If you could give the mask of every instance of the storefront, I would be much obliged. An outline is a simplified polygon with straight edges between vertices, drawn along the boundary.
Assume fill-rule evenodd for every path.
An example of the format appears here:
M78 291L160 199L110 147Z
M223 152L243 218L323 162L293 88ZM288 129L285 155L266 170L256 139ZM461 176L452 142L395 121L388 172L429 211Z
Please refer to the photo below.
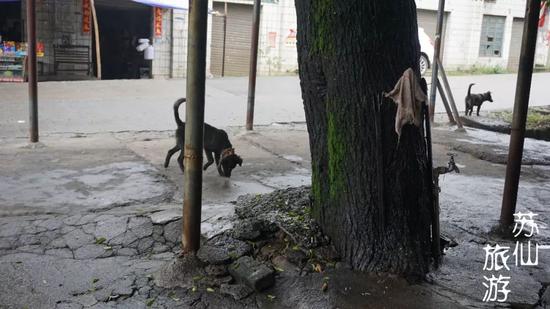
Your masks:
M184 46L185 33L172 34L172 28L175 24L181 30L186 20L186 1L182 0L76 0L72 1L60 0L41 0L36 3L37 44L39 53L38 64L38 80L63 80L96 79L100 67L101 79L127 79L171 77L182 72L184 57L179 48ZM0 0L0 28L1 44L0 81L24 81L26 46L25 22L26 0ZM92 5L94 1L98 23L97 37L93 18ZM175 54L179 59L172 59ZM143 43L149 39L148 45ZM180 8L174 11L170 8ZM177 46L178 52L173 51Z
M23 81L24 63L26 46L22 43L21 10L21 4L17 1L4 1L0 1L0 81Z

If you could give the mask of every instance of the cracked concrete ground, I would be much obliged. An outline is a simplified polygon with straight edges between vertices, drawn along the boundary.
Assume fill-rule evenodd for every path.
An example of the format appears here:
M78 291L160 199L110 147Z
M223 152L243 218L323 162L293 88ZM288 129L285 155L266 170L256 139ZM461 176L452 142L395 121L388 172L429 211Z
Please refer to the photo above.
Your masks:
M174 144L171 131L91 134L51 134L42 138L43 147L28 147L23 139L0 139L0 300L0 308L206 308L272 307L277 308L323 308L336 303L342 308L353 308L362 304L376 304L381 298L372 282L357 274L330 274L337 280L326 295L317 288L324 276L295 279L283 274L277 278L277 286L266 292L277 298L268 301L265 294L258 294L239 302L207 291L192 291L179 288L163 289L154 285L151 275L178 254L181 231L182 175L174 159L167 170L162 167L166 151ZM458 149L473 154L459 153L456 159L462 171L460 175L446 175L440 180L442 229L459 243L447 252L441 268L431 274L434 284L409 287L397 284L378 290L388 296L381 305L420 307L427 304L449 307L486 307L481 301L485 244L513 245L492 238L488 232L498 218L505 165L484 161L480 153L501 155L503 135L482 135L476 130L462 135L444 128L435 128L434 133L435 165L446 165L446 153ZM228 128L231 140L244 161L243 167L235 170L231 179L222 179L212 167L204 175L203 235L211 237L231 227L235 201L239 195L266 193L281 188L310 184L309 143L304 125L259 127L254 133L245 133L239 128ZM550 202L550 169L542 164L523 167L518 210L536 212L543 227L550 221L550 211L544 207ZM540 295L550 282L550 253L541 250L539 267L513 269L510 300L516 306L541 306ZM546 161L550 143L527 141L528 158ZM549 229L542 229L536 240L541 243L550 244ZM402 294L419 302L403 302Z
M174 160L168 170L161 167L166 151L175 143L171 132L142 132L144 133L82 134L55 134L42 137L41 144L30 147L21 139L0 139L0 308L92 308L115 307L140 308L149 305L155 307L170 307L189 301L200 304L195 295L169 296L150 282L149 276L179 252L181 231L182 174ZM249 193L258 194L290 186L309 184L307 137L303 127L284 129L293 140L288 143L289 149L275 155L268 148L260 147L255 140L263 138L260 134L243 134L237 129L233 132L232 142L245 161L243 167L237 169L231 179L220 178L213 167L204 174L203 234L208 238L230 227L235 201L238 196ZM277 142L278 130L265 130L265 137L273 136L273 143Z

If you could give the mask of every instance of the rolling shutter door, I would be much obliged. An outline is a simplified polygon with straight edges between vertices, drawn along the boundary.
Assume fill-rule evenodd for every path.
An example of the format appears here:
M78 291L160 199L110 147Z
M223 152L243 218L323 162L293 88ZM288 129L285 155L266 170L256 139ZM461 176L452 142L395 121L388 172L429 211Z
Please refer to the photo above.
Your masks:
M252 19L253 7L250 5L228 3L225 60L225 76L247 76L249 72L250 51L251 41ZM223 17L213 16L212 25L211 58L211 73L216 76L221 76L223 51ZM224 10L224 2L214 2L213 9L223 14Z

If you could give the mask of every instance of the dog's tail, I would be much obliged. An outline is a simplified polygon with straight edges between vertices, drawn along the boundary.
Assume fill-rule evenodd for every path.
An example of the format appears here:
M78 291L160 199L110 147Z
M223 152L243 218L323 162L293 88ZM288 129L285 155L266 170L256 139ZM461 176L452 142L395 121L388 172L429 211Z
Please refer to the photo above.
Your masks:
M183 126L184 126L184 122L181 119L179 115L179 109L180 105L186 102L186 98L180 98L174 103L173 107L174 111L174 115L176 123L177 123L178 127Z
M474 84L475 86L475 83L471 83L469 86L467 96L470 96L471 92L471 89Z

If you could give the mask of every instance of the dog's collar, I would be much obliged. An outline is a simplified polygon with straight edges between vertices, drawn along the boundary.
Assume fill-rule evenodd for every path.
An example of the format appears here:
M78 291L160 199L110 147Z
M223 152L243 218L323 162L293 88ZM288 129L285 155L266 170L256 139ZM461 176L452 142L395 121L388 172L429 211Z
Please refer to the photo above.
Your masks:
M235 149L233 148L227 148L221 151L221 157L218 165L221 165L224 159L229 156L235 154Z

